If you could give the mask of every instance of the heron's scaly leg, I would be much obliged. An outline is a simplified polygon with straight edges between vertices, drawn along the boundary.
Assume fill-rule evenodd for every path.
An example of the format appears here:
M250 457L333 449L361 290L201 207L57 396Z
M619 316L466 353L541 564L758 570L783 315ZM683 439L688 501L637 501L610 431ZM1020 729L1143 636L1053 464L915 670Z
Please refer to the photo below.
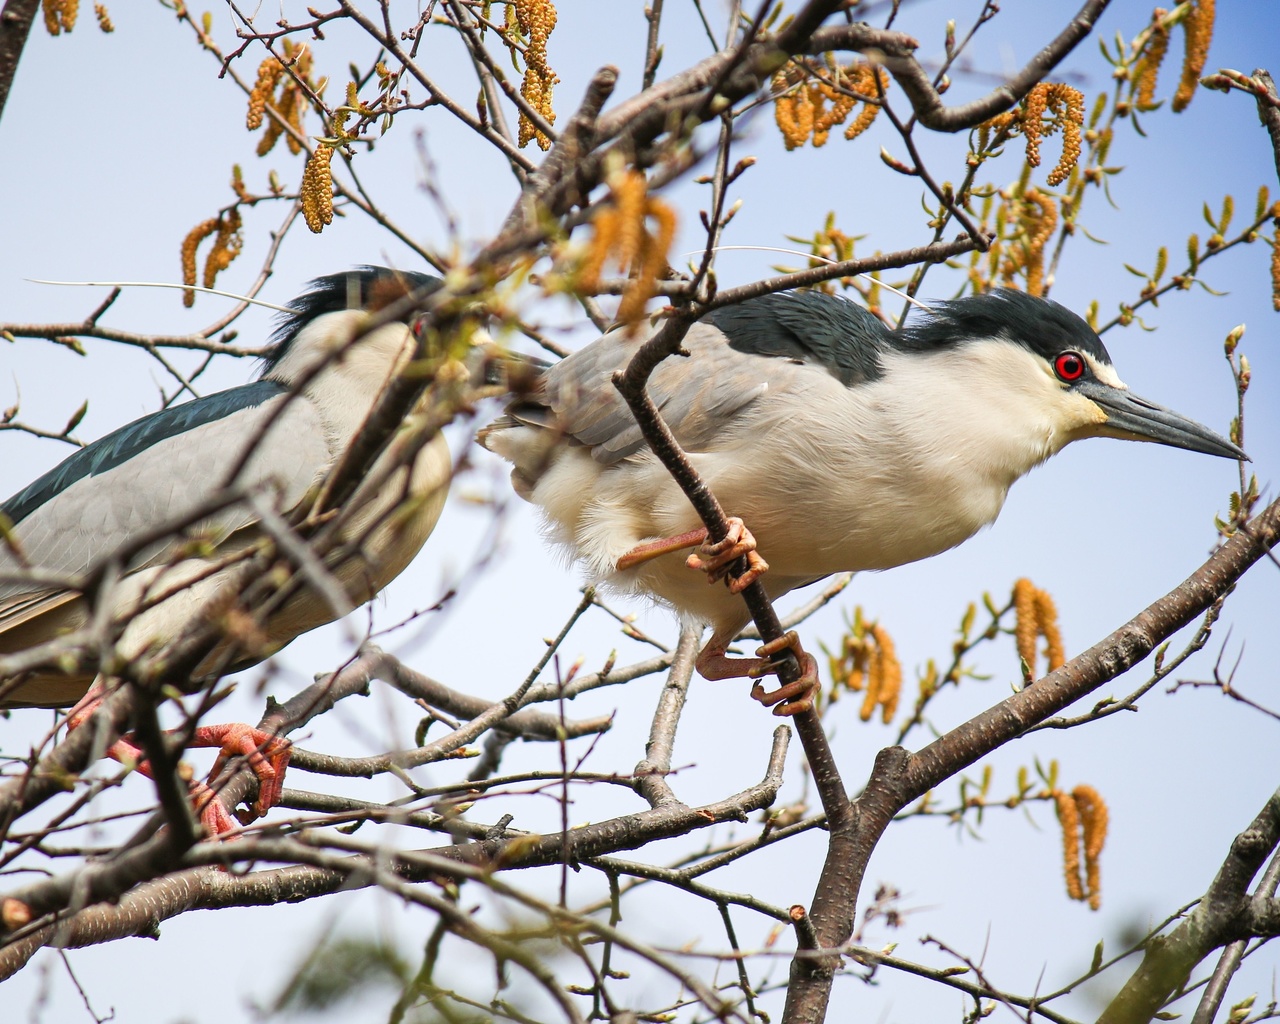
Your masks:
M784 684L768 692L758 680L752 688L752 697L766 706L773 707L775 716L790 716L812 709L814 697L820 685L815 659L802 649L797 633L790 631L781 637L759 647L755 658L729 658L726 653L732 635L715 633L698 656L696 667L703 677L711 680L744 677L758 679L762 676L776 673L778 666L772 657L789 648L799 660L802 670L801 678L791 683Z

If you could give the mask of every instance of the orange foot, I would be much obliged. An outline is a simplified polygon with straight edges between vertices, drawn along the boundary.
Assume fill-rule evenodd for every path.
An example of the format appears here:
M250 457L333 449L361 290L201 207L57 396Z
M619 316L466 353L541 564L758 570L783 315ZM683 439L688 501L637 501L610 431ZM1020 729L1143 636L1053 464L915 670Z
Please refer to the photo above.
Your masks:
M697 546L698 551L688 557L686 564L691 568L706 572L710 584L726 578L730 591L738 594L769 569L767 562L756 553L756 541L740 518L729 517L726 537L717 542L709 542L707 529L703 527L686 533L645 542L628 551L617 560L616 569L621 570L632 568L667 554ZM739 557L747 557L748 570L736 578L728 575Z
M227 763L236 756L245 756L250 768L258 778L258 796L251 808L237 813L241 823L246 825L260 817L279 802L282 792L284 778L291 752L290 741L243 723L231 723L222 725L197 727L191 742L192 746L221 748L209 776L210 781L215 780Z
M739 594L768 571L768 564L756 552L757 545L754 537L739 517L730 517L728 521L729 530L721 541L711 542L704 538L698 550L686 559L686 565L690 568L706 572L710 584L726 577L730 591ZM749 567L739 576L729 576L734 563L745 556Z
M756 681L751 696L766 706L773 707L775 716L792 716L812 709L815 695L820 687L815 659L802 649L797 633L790 631L781 637L758 648L756 658L729 658L726 651L730 637L713 636L697 658L697 670L706 679L718 679L747 677L757 679L762 676L776 673L779 666L774 657L789 648L798 659L802 669L801 677L793 682L781 685L773 691L766 691L762 683Z
M241 723L196 728L190 746L219 747L220 751L209 777L212 782L231 758L244 755L259 782L258 796L251 809L239 813L242 824L247 824L260 817L279 801L291 750L289 741ZM216 837L235 830L238 826L209 785L201 782L188 782L190 795L206 835ZM151 767L140 749L126 737L113 744L106 752L107 756L124 764L131 765L148 778L154 778ZM91 716L106 696L105 689L96 682L68 714L67 729L77 728Z

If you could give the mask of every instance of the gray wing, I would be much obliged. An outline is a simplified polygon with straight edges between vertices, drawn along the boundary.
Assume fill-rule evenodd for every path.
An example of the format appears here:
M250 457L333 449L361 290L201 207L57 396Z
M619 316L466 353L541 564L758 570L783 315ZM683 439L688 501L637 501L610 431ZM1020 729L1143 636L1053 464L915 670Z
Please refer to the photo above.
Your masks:
M14 524L12 534L28 563L46 572L71 575L82 572L131 539L188 515L215 496L250 444L254 451L236 483L245 488L271 487L280 510L294 508L330 467L332 459L322 424L311 404L303 397L290 398L279 385L258 382L146 417L88 446L0 506ZM221 538L255 524L257 517L249 507L239 503L202 518L195 528ZM0 579L0 627L36 593L49 593L48 587ZM136 556L129 568L164 560L169 546L161 542ZM12 553L0 545L0 576L22 572L22 566Z
M712 449L724 423L768 390L772 360L735 351L716 327L701 321L691 327L683 343L690 356L672 356L660 363L649 380L648 391L680 444L687 452ZM547 376L544 399L557 426L580 444L589 447L595 460L608 465L629 457L646 444L631 412L611 382L612 373L625 367L645 337L628 338L623 330L614 331L552 367Z
M718 310L691 327L683 343L690 356L672 356L662 362L650 377L649 392L683 449L693 452L710 451L727 442L725 427L772 388L803 390L817 379L833 377L847 388L872 381L881 374L880 355L890 342L891 332L871 313L847 300L812 291L770 294ZM590 449L596 461L610 465L636 452L645 444L639 428L611 381L612 374L626 365L643 340L617 329L556 365L546 375L544 409L527 405L508 412L512 419L538 425L553 425Z

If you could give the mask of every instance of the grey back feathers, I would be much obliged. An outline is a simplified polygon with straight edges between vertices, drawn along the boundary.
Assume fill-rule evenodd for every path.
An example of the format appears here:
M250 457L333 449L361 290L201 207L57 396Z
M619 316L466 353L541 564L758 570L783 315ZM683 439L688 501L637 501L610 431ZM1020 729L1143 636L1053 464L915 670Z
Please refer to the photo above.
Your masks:
M875 315L852 302L815 291L800 291L770 294L716 310L704 318L724 334L730 347L744 353L776 358L785 358L823 367L846 386L869 382L880 376L879 351L891 342L891 332Z
M164 409L118 429L76 452L0 505L0 512L14 525L20 523L33 511L83 478L109 472L161 441L247 409L251 409L274 397L284 394L286 389L277 382L262 380Z

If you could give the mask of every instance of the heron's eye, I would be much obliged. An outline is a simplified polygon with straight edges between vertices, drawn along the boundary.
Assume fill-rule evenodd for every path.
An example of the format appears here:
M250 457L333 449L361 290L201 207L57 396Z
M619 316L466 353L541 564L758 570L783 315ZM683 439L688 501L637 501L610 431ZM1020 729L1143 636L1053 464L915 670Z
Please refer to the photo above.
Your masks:
M1068 351L1057 356L1054 361L1054 370L1061 380L1068 382L1072 382L1081 378L1085 374L1086 365L1082 356L1076 352Z

